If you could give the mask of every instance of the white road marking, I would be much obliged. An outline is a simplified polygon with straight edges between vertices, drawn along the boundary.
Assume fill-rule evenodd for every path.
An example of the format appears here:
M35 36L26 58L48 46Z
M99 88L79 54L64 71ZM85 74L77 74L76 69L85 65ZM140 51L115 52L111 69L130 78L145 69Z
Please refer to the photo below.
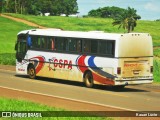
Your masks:
M130 97L125 95L119 94L118 94L106 91L100 91L93 89L87 89L87 91L93 91L97 93L101 93L106 94L117 96L128 98ZM52 84L45 81L41 81L35 80L30 79L31 80L25 82L29 82L37 83L41 84L48 85L52 86ZM56 83L55 85L54 83L54 86L58 86L60 85ZM17 78L15 75L14 77L10 77L13 78ZM69 86L64 86L67 87ZM54 82L54 81L53 80L53 82Z
M90 104L97 105L105 107L109 107L117 109L119 109L127 111L135 111L137 110L130 109L119 107L114 106L110 105L107 105L98 103L86 101L74 99L63 97L59 96L55 96L47 94L40 93L36 92L29 91L17 89L16 88L12 88L1 86L0 85L1 88L13 90L23 92L34 94L46 96L51 97L55 97L56 98L68 100L78 102Z

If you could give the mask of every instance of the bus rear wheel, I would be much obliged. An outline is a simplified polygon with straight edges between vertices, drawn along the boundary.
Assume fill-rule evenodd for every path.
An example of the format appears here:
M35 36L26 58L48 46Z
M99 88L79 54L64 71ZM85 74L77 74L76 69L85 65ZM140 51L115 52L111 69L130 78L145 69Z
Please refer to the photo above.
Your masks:
M84 78L84 83L86 87L91 88L92 88L94 84L93 79L92 73L89 71L85 73Z
M31 65L30 67L29 65L28 72L29 78L34 79L36 78L36 73L35 69L33 65Z

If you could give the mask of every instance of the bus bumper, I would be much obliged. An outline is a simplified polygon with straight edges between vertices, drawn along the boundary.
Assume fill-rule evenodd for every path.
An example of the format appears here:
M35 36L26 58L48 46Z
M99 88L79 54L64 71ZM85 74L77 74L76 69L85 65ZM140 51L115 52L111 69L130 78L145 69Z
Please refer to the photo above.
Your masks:
M129 80L115 80L115 85L130 85L143 84L149 84L153 82L153 79L141 79L131 80L127 79Z

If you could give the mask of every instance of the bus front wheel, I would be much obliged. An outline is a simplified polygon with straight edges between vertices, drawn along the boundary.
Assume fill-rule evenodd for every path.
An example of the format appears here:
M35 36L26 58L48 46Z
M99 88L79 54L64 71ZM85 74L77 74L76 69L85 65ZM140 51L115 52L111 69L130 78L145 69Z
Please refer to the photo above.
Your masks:
M93 79L92 73L89 71L87 71L84 76L84 83L86 87L91 88L92 88L94 84Z
M36 73L35 69L33 65L31 65L30 67L29 65L28 72L29 78L34 79L36 78Z

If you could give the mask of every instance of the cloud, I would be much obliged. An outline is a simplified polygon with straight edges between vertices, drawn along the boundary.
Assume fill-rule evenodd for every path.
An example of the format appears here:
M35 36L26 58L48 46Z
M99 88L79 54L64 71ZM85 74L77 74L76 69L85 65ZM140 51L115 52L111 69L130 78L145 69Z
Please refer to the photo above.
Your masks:
M158 7L159 6L153 3L149 2L146 4L145 5L145 9L151 11L156 12L160 12L160 8Z

